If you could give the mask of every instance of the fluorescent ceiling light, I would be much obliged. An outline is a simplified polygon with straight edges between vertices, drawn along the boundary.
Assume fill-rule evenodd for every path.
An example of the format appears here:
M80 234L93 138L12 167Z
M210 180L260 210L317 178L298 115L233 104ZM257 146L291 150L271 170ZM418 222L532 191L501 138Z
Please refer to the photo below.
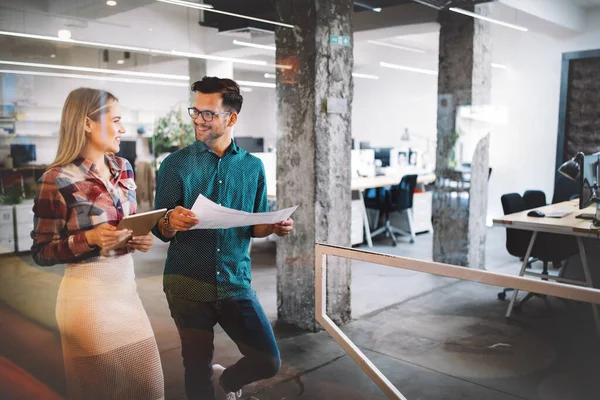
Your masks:
M54 77L69 78L89 80L129 83L146 84L150 84L164 86L185 87L189 87L189 83L184 83L169 81L162 81L139 79L112 77L76 74L60 73L33 71L19 70L4 70L0 69L0 73L39 76Z
M60 29L57 34L58 38L62 39L63 40L69 40L71 37L71 33L69 30L65 29Z
M501 21L494 19L472 12L462 9L454 7L450 7L449 10L454 12L473 17L479 19L484 20L488 22L493 23L514 29L525 32L527 32L528 28L513 24Z
M385 62L380 62L380 66L383 67L401 70L420 73L431 75L438 75L438 72L433 70L424 69L405 66L387 63Z
M360 7L376 12L381 12L382 9L379 7L373 7L364 3L358 2L354 2L354 5Z
M507 69L509 68L505 65L496 63L491 63L491 66L494 68L503 69Z
M233 44L239 45L242 46L251 47L275 51L276 50L276 46L258 44L247 42L240 41L236 40L233 40Z
M261 22L289 28L294 28L294 25L292 25L274 21L238 14L215 9L211 7L211 8L203 7L206 5L186 1L176 0L157 0L157 1L165 3L198 9L230 16Z
M26 38L50 41L62 43L76 44L88 46L121 50L154 54L158 54L170 56L178 56L190 58L196 58L230 62L255 65L267 65L266 61L259 61L209 55L204 54L183 52L175 50L168 51L156 49L122 45L107 43L68 39L61 39L56 37L7 31L0 31L0 35ZM277 66L283 68L292 68L288 66Z
M276 88L276 83L258 82L250 81L236 80L237 83L241 86L255 87L272 88Z
M114 0L107 0L106 3L106 5L111 6L116 6L117 4L118 3Z
M356 78L362 78L367 79L378 80L379 78L378 76L374 75L359 73L352 73L352 76Z
M240 90L243 92L252 92L253 90L252 88L246 87L240 87Z
M412 52L419 53L426 53L426 51L421 49L413 48L405 46L393 44L391 43L381 42L373 40L368 40L368 43L376 45L394 48Z
M116 63L120 65L124 64L126 62L122 59L118 59Z
M17 62L0 60L0 65L8 65L30 67L54 69L76 71L101 73L121 75L155 78L159 78L189 81L190 76L155 73L115 70L99 68L78 67L76 66L62 65L35 63L21 62Z
M265 73L264 76L265 78L270 79L276 79L276 75L275 74Z

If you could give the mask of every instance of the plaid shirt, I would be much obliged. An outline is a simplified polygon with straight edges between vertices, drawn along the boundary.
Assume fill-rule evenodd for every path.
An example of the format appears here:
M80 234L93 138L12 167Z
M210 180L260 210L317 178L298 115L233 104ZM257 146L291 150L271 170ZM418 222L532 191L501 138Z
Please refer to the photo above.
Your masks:
M85 232L99 225L106 223L116 226L122 218L136 213L136 188L130 163L122 158L107 154L106 158L112 178L109 183L101 178L95 165L87 159L79 158L69 164L47 170L38 182L38 190L33 205L34 221L34 229L31 234L34 242L32 248L34 261L40 266L49 266L57 264L81 262L90 258L100 256L118 256L134 251L128 247L115 250L101 251L97 246L89 247L85 239Z

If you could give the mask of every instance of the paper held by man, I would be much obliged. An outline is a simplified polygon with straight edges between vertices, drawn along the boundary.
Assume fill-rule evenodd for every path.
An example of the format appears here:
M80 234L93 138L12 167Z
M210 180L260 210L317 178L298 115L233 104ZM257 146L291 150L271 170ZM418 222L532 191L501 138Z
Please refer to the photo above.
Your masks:
M224 207L213 202L202 195L199 195L191 209L195 214L199 223L191 229L225 229L235 227L249 226L263 224L274 224L286 220L296 210L298 206L296 206L272 212L258 213L250 213L229 208Z

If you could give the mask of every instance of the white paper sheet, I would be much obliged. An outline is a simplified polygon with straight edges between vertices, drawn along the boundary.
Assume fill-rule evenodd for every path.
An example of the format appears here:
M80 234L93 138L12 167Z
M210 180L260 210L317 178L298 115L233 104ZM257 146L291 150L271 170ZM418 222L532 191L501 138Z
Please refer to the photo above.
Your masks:
M298 206L291 207L273 212L259 213L249 213L224 207L213 202L202 195L199 195L191 210L199 221L199 223L191 229L225 229L234 227L249 226L261 224L272 224L280 222L291 216Z

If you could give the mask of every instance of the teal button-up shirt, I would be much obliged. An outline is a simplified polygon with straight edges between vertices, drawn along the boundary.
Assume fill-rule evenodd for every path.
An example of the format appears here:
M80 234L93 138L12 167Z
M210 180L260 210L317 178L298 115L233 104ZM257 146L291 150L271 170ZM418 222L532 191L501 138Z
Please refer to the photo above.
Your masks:
M264 168L261 160L240 148L233 141L221 158L220 158L201 142L197 142L168 156L162 163L158 174L155 201L155 209L165 208L172 209L179 205L190 210L199 194L222 206L248 212L268 212L267 190ZM249 251L252 226L226 229L195 229L184 232L178 232L170 241L163 279L164 289L173 295L196 301L210 301L227 298L242 294L251 287L251 262ZM155 226L153 233L163 241L168 241Z

